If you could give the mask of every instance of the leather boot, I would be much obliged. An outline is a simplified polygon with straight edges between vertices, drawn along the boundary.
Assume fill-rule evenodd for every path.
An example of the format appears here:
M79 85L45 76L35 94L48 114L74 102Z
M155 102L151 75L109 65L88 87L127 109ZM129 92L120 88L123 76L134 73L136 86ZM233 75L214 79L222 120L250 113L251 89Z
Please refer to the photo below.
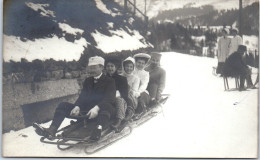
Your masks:
M35 132L39 135L47 138L51 138L55 137L56 133L58 128L55 126L51 125L49 128L45 128L36 123L33 123L33 127L35 128Z
M97 126L93 131L91 135L90 139L94 141L98 141L101 137L102 130L102 126L101 125L97 125Z

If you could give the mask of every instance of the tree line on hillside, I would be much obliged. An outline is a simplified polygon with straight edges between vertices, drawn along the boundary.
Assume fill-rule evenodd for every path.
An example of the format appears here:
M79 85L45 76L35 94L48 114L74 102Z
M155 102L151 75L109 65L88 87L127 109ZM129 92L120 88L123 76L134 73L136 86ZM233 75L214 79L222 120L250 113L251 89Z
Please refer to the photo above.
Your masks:
M213 6L209 5L204 5L206 6L198 7L187 7L174 9L170 10L160 11L158 15L156 17L152 18L152 21L166 20L166 19L176 21L178 19L188 18L190 17L203 15L207 14L212 11L214 10Z
M162 21L166 19L171 20L175 23L179 23L186 26L190 25L211 26L231 26L235 24L238 24L238 19L239 13L238 9L222 10L219 11L212 9L208 6L207 5L206 9L202 9L196 8L198 9L190 8L176 9L160 12L152 21L156 22L160 19ZM259 33L259 2L256 2L242 9L242 18L243 22L242 24L243 34L248 35L258 35ZM187 16L180 19L176 19L176 17L180 17L182 14Z

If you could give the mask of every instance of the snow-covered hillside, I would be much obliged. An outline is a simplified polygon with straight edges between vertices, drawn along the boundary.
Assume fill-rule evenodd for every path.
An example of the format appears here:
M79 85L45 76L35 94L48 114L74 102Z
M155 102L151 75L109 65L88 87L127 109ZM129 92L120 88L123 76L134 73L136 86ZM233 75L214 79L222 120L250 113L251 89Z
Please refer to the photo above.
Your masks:
M212 58L192 56L173 52L163 53L162 62L162 67L166 69L167 75L165 93L169 93L172 95L163 108L163 113L139 127L134 129L130 135L108 147L92 155L86 155L82 148L77 148L66 151L59 151L55 145L44 144L39 141L40 137L35 134L32 126L21 130L3 134L3 155L8 156L26 156L30 157L34 156L41 157L85 157L89 156L94 157L193 157L220 157L224 158L249 157L257 157L257 117L258 91L257 89L240 92L238 91L224 91L224 86L222 77L212 75L212 66L217 66L217 60ZM234 79L229 79L231 89L235 86ZM257 70L253 68L253 82L256 78ZM50 122L43 125L48 126ZM68 119L63 125L69 122Z
M185 6L194 7L200 7L206 5L212 5L215 9L219 10L226 9L239 8L239 4L238 0L195 0L197 1L191 0L146 0L147 6L147 14L149 18L153 18L153 17L157 16L160 11L168 10L185 7ZM137 7L141 10L144 11L145 4L145 0L137 0L136 3L137 3ZM244 7L258 1L259 0L245 0L247 1L243 1L243 7ZM123 4L124 0L115 0L118 2L122 4ZM134 0L129 0L132 1Z
M80 56L88 46L93 46L105 53L109 53L117 51L128 50L136 50L140 48L145 48L153 46L144 37L143 27L144 27L141 21L128 15L125 15L121 7L113 1L97 0L80 0L70 1L66 0L52 1L44 0L40 1L28 0L14 0L5 2L4 33L3 39L4 41L3 49L4 53L3 57L5 61L20 61L21 57L31 61L37 58L43 60L51 58L55 60L65 60L69 61L73 60L79 60Z

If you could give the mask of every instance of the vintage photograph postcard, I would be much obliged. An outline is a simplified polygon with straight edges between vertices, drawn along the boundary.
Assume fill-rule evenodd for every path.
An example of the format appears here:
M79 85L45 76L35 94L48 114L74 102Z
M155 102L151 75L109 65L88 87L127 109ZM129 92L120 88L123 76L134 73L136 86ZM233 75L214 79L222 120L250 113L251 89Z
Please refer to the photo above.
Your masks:
M3 0L3 5L2 90L2 157L72 157L183 158L258 158L258 138L259 57L259 0L253 0L61 0Z

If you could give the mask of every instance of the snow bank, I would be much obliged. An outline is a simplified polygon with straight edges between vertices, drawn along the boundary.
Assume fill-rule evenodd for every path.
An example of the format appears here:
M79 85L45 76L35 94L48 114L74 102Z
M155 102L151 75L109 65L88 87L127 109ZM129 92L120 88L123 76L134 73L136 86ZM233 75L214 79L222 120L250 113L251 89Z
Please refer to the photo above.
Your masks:
M115 31L114 30L110 30L110 32L112 35L111 37L100 33L101 32L95 31L97 32L92 33L92 35L97 43L97 48L101 49L103 52L108 53L125 50L135 50L141 48L145 48L149 46L151 44L147 44L144 42L139 41L143 38L138 31L132 31L133 33L133 35L129 35L127 32L122 29L120 29Z
M63 31L67 33L74 34L72 35L77 35L77 33L78 33L82 34L84 31L84 30L76 28L73 28L69 25L65 23L58 23L59 26L62 30Z
M55 17L54 12L49 10L47 10L43 7L47 7L50 5L48 4L37 4L30 2L25 2L26 5L35 11L39 11L37 10L42 11L39 13L43 16L48 17L50 16Z
M3 37L4 41L3 46L3 53L4 53L3 57L5 61L9 61L11 60L15 61L19 61L22 59L20 58L25 58L29 61L31 61L35 59L38 59L43 60L52 58L55 60L68 60L66 61L78 60L83 52L84 51L84 47L87 47L88 42L83 38L76 40L72 43L65 40L65 38L59 38L56 36L49 38L35 39L35 41L28 40L24 42L25 41L21 41L18 37L4 35Z

